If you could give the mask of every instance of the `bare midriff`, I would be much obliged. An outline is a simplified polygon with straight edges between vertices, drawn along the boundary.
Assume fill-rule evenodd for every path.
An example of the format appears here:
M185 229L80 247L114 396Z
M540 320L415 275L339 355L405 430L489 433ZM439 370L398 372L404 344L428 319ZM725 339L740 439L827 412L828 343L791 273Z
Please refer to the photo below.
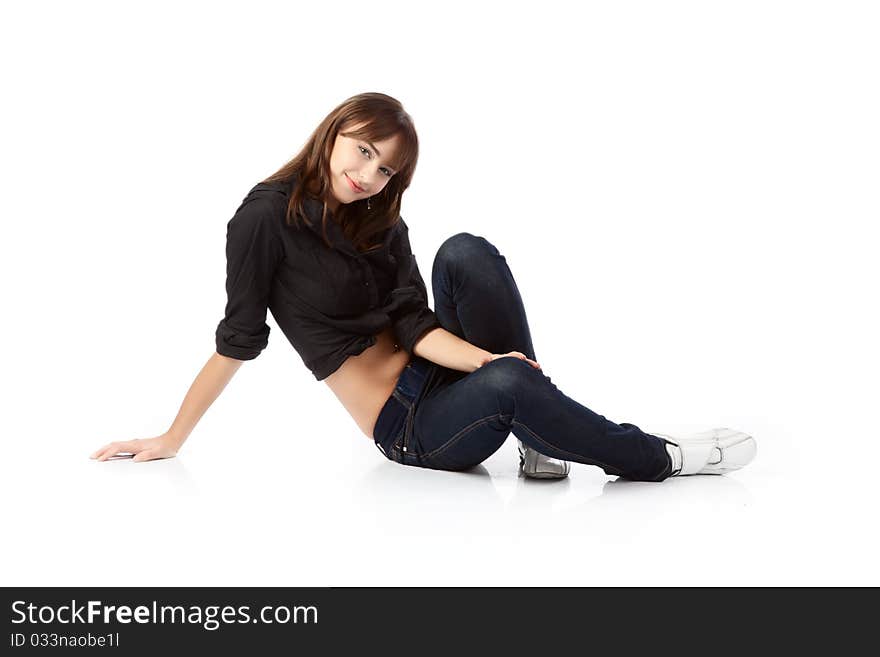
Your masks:
M380 412L393 391L399 377L411 359L410 354L397 346L396 339L390 326L376 336L377 340L375 344L356 356L349 356L337 370L324 380L346 409L364 434L370 439L374 439L373 432Z

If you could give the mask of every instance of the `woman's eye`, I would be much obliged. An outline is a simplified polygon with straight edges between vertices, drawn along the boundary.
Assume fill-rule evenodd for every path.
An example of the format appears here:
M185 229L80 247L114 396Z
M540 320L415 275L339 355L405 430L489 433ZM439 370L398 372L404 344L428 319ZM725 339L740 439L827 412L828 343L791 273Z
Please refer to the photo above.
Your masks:
M358 147L362 153L368 156L370 155L370 151L364 147L359 145ZM393 175L390 170L387 169L383 167L382 169L384 170L386 176L390 178Z

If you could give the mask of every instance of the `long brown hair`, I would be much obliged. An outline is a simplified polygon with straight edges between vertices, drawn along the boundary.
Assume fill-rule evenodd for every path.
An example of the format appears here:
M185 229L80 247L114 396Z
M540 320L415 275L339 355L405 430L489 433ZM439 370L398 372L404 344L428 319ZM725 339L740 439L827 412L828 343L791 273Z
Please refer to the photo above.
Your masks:
M369 210L365 199L339 205L335 213L335 218L341 227L345 236L359 252L367 251L372 238L399 221L401 195L411 182L418 158L418 139L412 119L399 101L383 93L369 92L350 97L330 112L314 131L300 152L280 169L262 182L283 182L289 184L296 178L286 214L286 223L298 226L301 219L311 224L305 212L304 201L307 196L323 201L321 225L325 243L330 246L326 231L329 211L325 200L330 193L329 166L330 158L337 134L372 141L381 141L399 135L401 139L396 162L391 166L396 171L380 193L371 197ZM363 124L356 132L350 128Z

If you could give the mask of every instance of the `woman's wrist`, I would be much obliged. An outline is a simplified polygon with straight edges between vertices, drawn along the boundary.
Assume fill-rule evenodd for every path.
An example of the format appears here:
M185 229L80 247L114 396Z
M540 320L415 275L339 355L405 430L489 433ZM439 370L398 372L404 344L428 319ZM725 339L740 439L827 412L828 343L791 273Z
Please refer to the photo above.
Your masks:
M186 440L188 436L181 433L177 431L172 430L168 430L165 434L165 436L178 450Z
M478 369L491 360L493 355L492 353L481 349L479 354L478 352L476 363L474 369Z

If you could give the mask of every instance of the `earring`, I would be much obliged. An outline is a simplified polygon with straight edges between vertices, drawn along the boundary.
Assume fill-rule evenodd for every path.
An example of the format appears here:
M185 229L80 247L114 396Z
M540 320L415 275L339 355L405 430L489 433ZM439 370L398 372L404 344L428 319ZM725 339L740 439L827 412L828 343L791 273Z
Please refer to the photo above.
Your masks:
M371 203L370 205L371 197L368 197L367 202L367 209L370 210L371 208Z

